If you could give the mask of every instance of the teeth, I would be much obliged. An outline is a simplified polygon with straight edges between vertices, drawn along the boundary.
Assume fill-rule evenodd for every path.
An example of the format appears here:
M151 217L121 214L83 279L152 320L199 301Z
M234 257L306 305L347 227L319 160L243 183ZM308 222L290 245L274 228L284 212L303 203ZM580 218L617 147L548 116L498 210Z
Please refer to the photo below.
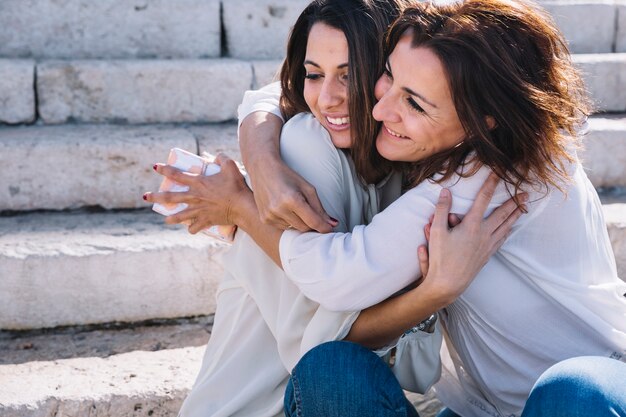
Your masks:
M385 126L385 128L392 136L400 138L405 138L405 136L399 134L391 130Z
M327 121L332 124L335 125L344 125L349 123L350 122L350 118L348 117L337 118L333 118L327 117Z

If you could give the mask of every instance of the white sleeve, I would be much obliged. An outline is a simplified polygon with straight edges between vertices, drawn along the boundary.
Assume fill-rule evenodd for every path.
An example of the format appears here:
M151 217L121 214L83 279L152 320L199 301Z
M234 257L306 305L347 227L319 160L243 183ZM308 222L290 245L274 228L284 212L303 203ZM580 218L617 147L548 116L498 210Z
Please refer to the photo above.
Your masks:
M249 114L260 111L271 113L277 116L284 122L284 118L281 113L279 104L281 92L280 84L278 81L265 86L258 90L249 90L245 92L241 103L238 108L238 126L240 126L243 121Z
M481 168L476 174L468 178L456 177L442 184L425 181L407 192L382 212L375 216L369 225L355 227L351 233L339 233L321 234L312 232L302 233L292 230L284 231L280 241L280 252L283 268L292 281L298 286L305 295L331 310L340 311L361 310L379 303L416 280L421 274L417 257L417 248L426 242L423 230L434 210L442 186L449 188L453 196L452 212L462 215L469 210L477 193L490 172L488 168ZM486 214L510 197L504 186L500 184Z
M318 196L323 207L328 214L339 221L339 225L334 231L346 232L347 216L344 201L346 197L344 193L344 188L347 181L345 177L338 149L333 144L328 133L310 113L301 113L289 120L285 125L281 133L280 147L282 159L287 165L315 187Z

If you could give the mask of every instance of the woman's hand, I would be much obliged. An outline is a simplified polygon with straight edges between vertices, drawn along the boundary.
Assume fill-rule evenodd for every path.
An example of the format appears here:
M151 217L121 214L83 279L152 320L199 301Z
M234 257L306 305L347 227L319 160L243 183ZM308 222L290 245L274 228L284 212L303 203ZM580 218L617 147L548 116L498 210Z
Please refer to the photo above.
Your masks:
M258 164L254 169L250 171L255 200L258 208L261 221L284 230L289 228L293 228L303 232L311 230L315 230L321 233L327 233L332 231L332 226L337 224L328 215L323 208L314 187L307 182L298 174L281 161L266 161L262 164Z
M492 212L487 218L483 218L498 183L497 175L491 174L482 187L472 207L465 217L453 228L449 227L449 213L451 205L451 195L448 189L442 189L436 208L432 224L426 226L424 231L429 242L428 247L422 245L418 249L418 257L423 276L422 285L430 287L444 299L446 305L455 300L467 287L493 254L500 248L510 233L513 225L525 210L525 206L519 207L512 198ZM520 202L525 203L529 196L525 192L519 196Z
M156 164L155 169L158 173L165 176L178 183L188 186L189 190L185 192L161 192L144 194L144 199L149 202L165 204L172 203L184 203L188 205L186 209L176 214L166 217L165 222L169 224L188 223L188 231L193 234L213 225L237 224L236 214L238 208L253 201L252 193L245 183L244 179L235 162L223 154L219 154L215 161L222 168L219 173L209 176L199 175L181 171L171 166L162 164Z
M248 115L242 122L239 131L239 141L242 157L251 180L255 200L261 221L283 230L290 228L294 228L302 232L312 230L324 233L330 232L335 224L326 213L321 204L314 187L282 161L279 150L279 138L283 123L281 119L270 113L258 111Z

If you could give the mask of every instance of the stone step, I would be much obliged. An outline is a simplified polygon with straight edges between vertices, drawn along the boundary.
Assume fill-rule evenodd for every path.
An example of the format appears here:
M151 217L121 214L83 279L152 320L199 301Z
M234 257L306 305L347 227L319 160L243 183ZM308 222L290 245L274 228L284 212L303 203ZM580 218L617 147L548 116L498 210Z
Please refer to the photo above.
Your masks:
M596 106L597 111L604 112L622 112L626 111L626 53L610 53L608 54L576 54L572 56L574 63L581 69L585 83L590 95Z
M82 325L115 321L130 322L160 318L171 318L214 313L214 296L222 271L220 255L228 246L202 234L189 236L184 227L164 226L161 215L145 210L96 213L77 212L67 213L32 213L0 218L0 329L31 329L70 325ZM606 220L617 263L619 276L626 279L626 192L617 190L603 195Z
M141 60L109 61L48 61L37 65L37 77L38 113L43 123L56 124L69 122L96 123L108 122L137 124L144 123L191 122L195 123L228 121L236 118L236 111L245 90L255 87L254 62L229 59L209 59L205 60Z
M215 291L223 270L218 257L228 246L203 234L189 235L183 226L164 226L162 216L147 210L93 213L83 212L62 213L44 212L0 217L0 329L31 329L70 325L112 322L132 322L158 318L173 318L213 313L215 308Z
M219 124L180 126L176 125L121 126L103 125L76 125L17 127L0 128L0 176L5 181L0 187L0 211L18 211L44 209L61 210L92 206L98 206L108 209L146 207L140 196L146 191L157 189L161 178L150 169L154 162L165 161L170 148L178 147L192 151L225 152L235 159L240 160L234 124ZM588 175L596 187L626 187L626 115L604 116L593 116L589 123L590 129L582 156Z
M125 327L120 325L97 327L78 327L26 332L0 332L0 416L17 417L59 415L112 417L135 416L175 416L183 400L189 391L200 367L201 358L212 327L212 316L155 323L154 322ZM432 395L409 394L409 399L417 406L421 416L432 417L442 407Z
M540 3L552 16L567 40L571 52L575 54L626 52L626 28L622 23L626 17L626 8L612 0L587 1L589 0L567 1L547 1Z
M0 104L0 123L30 123L37 119L46 124L59 124L71 122L88 123L144 124L155 123L200 123L229 121L236 118L236 110L245 90L263 85L272 80L280 66L280 60L250 61L230 59L208 59L204 60L174 60L44 61L38 64L28 60L0 60L0 95L6 95L7 100ZM588 90L599 112L626 112L626 53L573 54L574 62L581 68Z
M0 211L7 210L17 211L40 209L70 209L88 206L100 206L106 208L133 208L146 207L141 197L144 192L157 189L162 178L152 171L153 163L166 160L170 148L179 147L193 152L204 151L212 153L225 152L238 160L239 156L235 124L216 124L200 126L133 126L87 125L41 126L0 128L0 175L4 183L0 188Z
M595 187L626 187L626 115L617 114L615 115L597 115L589 118L589 132L583 140L583 149L580 154L588 176Z
M104 0L96 2L85 0L68 0L61 2L53 0L3 0L0 4L0 57L48 59L115 59L152 58L192 59L224 56L249 59L279 59L283 57L289 29L309 0L182 0L176 3L160 0L147 0L130 2L122 0ZM626 31L624 5L610 0L567 1L547 1L542 4L553 16L567 38L573 53L626 52Z

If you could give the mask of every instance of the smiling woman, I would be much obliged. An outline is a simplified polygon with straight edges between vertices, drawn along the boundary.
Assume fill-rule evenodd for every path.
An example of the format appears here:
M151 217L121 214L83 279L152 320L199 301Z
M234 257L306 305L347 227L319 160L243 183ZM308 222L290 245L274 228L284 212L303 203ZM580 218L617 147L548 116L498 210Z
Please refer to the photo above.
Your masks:
M413 48L411 34L407 33L400 40L388 59L385 73L377 82L375 91L378 102L373 111L374 118L384 124L376 140L376 148L384 158L394 161L418 161L455 147L465 139L465 131L459 119L448 83L445 69L440 60L432 51L426 48Z
M342 31L322 23L315 23L310 31L304 64L306 71L304 87L304 98L311 112L328 131L335 148L350 148L352 144L348 100L348 66L349 52L347 40Z

